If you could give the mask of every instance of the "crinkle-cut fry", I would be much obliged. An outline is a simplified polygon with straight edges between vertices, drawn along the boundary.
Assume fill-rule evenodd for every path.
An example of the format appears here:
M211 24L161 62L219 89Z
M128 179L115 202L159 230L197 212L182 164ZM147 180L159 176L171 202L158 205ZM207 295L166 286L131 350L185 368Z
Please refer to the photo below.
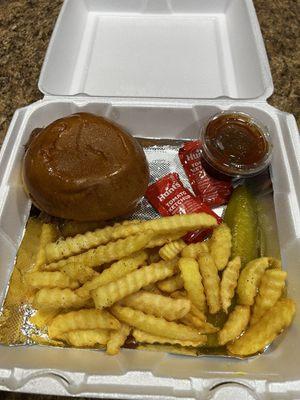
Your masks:
M59 260L89 249L93 247L97 247L110 241L134 235L140 234L148 230L152 230L160 235L182 231L192 231L199 228L204 228L214 226L217 224L216 219L210 215L205 213L197 213L199 214L178 215L130 224L121 224L87 233L83 235L78 235L74 238L70 238L64 241L62 241L56 246L47 246L46 251L46 255L48 262Z
M162 261L158 263L143 267L128 274L121 278L106 285L98 287L91 292L96 308L102 308L109 307L116 302L129 295L138 291L143 287L150 284L166 278L174 274L177 260L173 260L169 261Z
M42 271L35 271L25 275L25 279L26 283L32 287L37 289L46 288L65 288L76 289L79 285L78 281L71 279L68 275L63 272L59 271L50 272Z
M216 314L221 308L220 295L220 281L217 268L211 255L207 253L206 254L200 255L198 260L199 264L199 267L203 281L204 291L205 289L206 298L210 314Z
M48 310L37 310L37 311L34 315L30 317L29 322L33 324L37 328L43 330L53 319L55 317L60 313L60 309L50 309Z
M198 309L194 304L191 304L191 309L189 313L187 314L191 314L193 315L202 321L206 321L206 316L204 312L199 310ZM182 290L176 290L176 291L170 294L170 296L174 299L187 299L187 296L186 291Z
M153 231L147 231L137 235L127 237L124 239L117 240L116 242L110 242L106 245L97 247L97 248L89 250L83 253L49 264L44 267L45 270L58 270L64 267L68 263L73 262L81 264L91 268L99 266L103 264L111 262L129 256L145 247L150 240L152 239L153 235Z
M224 222L214 229L209 245L210 249L210 253L214 260L216 266L218 270L223 270L226 266L228 262L231 252L232 242L232 238L230 229Z
M103 310L89 309L84 309L82 310L74 311L64 314L60 314L54 318L48 327L48 334L50 338L58 338L66 332L79 330L102 329L107 329L112 330L120 328L120 322L108 312Z
M58 236L58 231L56 227L52 224L44 224L43 223L41 232L39 249L36 258L35 265L35 269L39 269L40 266L46 263L47 259L46 258L45 247L56 240Z
M158 247L163 246L181 238L181 235L182 237L184 233L180 232L177 232L177 233L161 235L159 235L155 237L150 241L147 243L146 248L149 249L155 248Z
M188 245L182 250L181 255L182 257L193 258L197 259L198 258L200 254L209 252L209 241L204 241L206 242L193 243Z
M235 355L242 356L248 356L264 350L269 344L271 344L279 333L290 325L293 319L295 312L295 304L293 300L285 298L278 301L272 308L267 311L257 323L253 325L238 339L226 346L229 352Z
M164 280L157 283L157 287L162 291L164 292L171 293L178 290L183 288L183 280L179 273L178 275L175 276Z
M145 222L145 220L135 219L131 220L127 220L121 221L120 225L126 226L131 225L138 224L144 222Z
M179 259L178 266L181 272L181 276L183 280L184 287L187 293L187 296L191 301L199 310L204 311L206 308L206 300L203 286L198 264L196 260L192 258L185 258L183 257Z
M263 314L269 309L278 301L282 294L285 285L285 281L287 276L286 272L279 269L271 269L265 271L262 277L257 296L256 296L254 305L252 310L252 314L250 322L250 325L252 325L259 321Z
M121 328L119 330L113 331L111 332L109 340L108 340L106 349L106 353L110 355L116 355L119 351L121 347L125 342L131 330L129 326L125 324L121 324Z
M162 295L149 292L145 291L140 291L129 296L122 300L122 305L136 309L141 311L147 314L151 314L155 316L164 318L169 321L173 321L181 318L189 312L191 304L190 300L186 299L174 299Z
M191 304L191 308L189 314L191 314L200 320L204 322L205 322L207 318L204 312L200 311L195 305ZM170 294L171 297L177 299L182 299L187 298L186 293L178 290Z
M60 270L63 272L68 275L71 279L76 280L82 284L90 280L94 277L99 275L98 273L91 268L89 268L83 265L75 263L68 263Z
M203 333L208 334L215 333L219 331L219 328L199 318L190 312L187 314L182 318L179 321L186 325L193 327Z
M161 344L167 344L180 345L184 347L197 347L201 346L205 344L207 340L207 336L203 335L196 341L184 340L172 339L164 337L153 335L143 331L137 329L133 329L132 335L137 342L143 343L156 344L154 343Z
M68 237L64 239L59 240L54 243L49 243L45 248L45 253L47 262L49 263L63 259L86 251L92 248L108 243L111 239L111 234L113 230L117 227L121 226L121 223L117 223L112 226L107 226L104 228L91 231L88 228L89 231L82 234L78 234L74 237ZM86 227L89 227L88 222Z
M177 239L179 240L173 241L171 242L166 244L159 250L159 254L162 259L166 260L170 260L174 258L186 247L186 243L181 239Z
M262 257L253 260L249 262L241 272L238 280L237 291L239 303L245 305L250 305L250 306L254 304L254 300L257 293L258 287L265 270L269 267L269 259L266 257Z
M36 344L50 346L61 347L65 347L65 343L61 340L57 340L49 339L49 337L45 335L41 336L40 334L31 334L30 337L31 340Z
M208 214L204 213L192 213L194 214L176 215L145 221L142 223L128 226L126 231L123 227L117 227L112 235L112 239L116 240L118 238L139 233L147 230L151 230L160 235L164 235L168 233L186 232L196 230L196 229L212 227L217 225L216 219L212 216Z
M228 319L225 323L223 327L218 334L218 341L220 345L224 345L229 342L235 339L241 335L248 325L250 318L250 306L237 305L234 309L229 315Z
M191 307L190 313L199 319L203 321L206 321L207 318L204 312L200 311L197 307L192 304Z
M163 352L182 355L189 356L193 356L193 357L198 355L198 350L194 348L188 347L184 347L177 345L172 345L152 344L140 344L137 346L137 350L149 351L153 352L154 351L159 352Z
M231 301L234 295L235 289L237 286L240 271L241 267L241 258L238 256L231 260L228 264L223 272L221 281L220 286L220 293L222 308L226 314L231 304Z
M110 338L110 331L106 329L89 329L85 330L75 330L64 333L62 337L64 341L65 341L72 346L77 347L94 347L98 345L106 345Z
M91 297L90 292L100 286L106 285L123 277L129 273L135 270L146 262L147 258L147 255L145 251L141 251L126 258L124 258L114 263L108 268L103 271L103 272L84 284L81 288L79 288L76 292L80 297L87 298Z
M33 306L37 309L53 309L64 308L62 309L71 308L80 308L85 306L89 304L86 299L84 299L79 296L72 290L68 288L63 289L57 288L43 288L38 291L35 295L33 301Z
M201 339L201 334L197 330L187 326L173 322L166 321L165 319L156 317L128 307L122 307L115 304L111 309L112 314L121 321L135 328L142 330L151 334L170 338L174 339L195 341Z

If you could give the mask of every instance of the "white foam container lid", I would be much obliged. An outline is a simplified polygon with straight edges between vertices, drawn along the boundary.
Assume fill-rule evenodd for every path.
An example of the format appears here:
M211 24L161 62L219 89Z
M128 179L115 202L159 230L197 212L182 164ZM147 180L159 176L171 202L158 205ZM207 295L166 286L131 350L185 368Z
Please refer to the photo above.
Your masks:
M274 193L274 199L282 259L288 272L288 292L300 308L300 281L298 272L300 255L300 147L298 130L293 116L281 112L265 103L274 90L264 45L252 1L247 0L65 0L50 42L39 81L39 88L45 95L44 99L16 111L0 154L0 304L4 297L18 247L21 241L31 204L23 190L20 174L24 147L33 128L45 126L54 120L78 111L86 111L105 116L123 126L134 135L142 137L197 139L200 126L216 113L223 110L235 110L249 113L266 125L271 133L274 149L271 171ZM272 351L256 358L241 361L218 357L205 357L195 358L162 353L122 350L118 356L112 357L98 351L35 346L6 347L0 345L0 389L40 393L108 398L157 399L212 399L216 400L263 399L277 398L282 400L300 398L300 331L300 313L298 312L292 327L279 339Z

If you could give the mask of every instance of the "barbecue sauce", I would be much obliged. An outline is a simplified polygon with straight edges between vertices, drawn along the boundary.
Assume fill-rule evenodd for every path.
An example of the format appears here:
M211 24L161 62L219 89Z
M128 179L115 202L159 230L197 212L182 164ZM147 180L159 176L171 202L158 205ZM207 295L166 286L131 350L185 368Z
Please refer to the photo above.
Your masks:
M235 176L255 175L266 167L270 158L270 152L271 148L268 138L267 132L255 122L250 116L240 113L232 113L228 114L221 114L215 117L209 122L203 135L203 157L210 165L218 171L226 175Z

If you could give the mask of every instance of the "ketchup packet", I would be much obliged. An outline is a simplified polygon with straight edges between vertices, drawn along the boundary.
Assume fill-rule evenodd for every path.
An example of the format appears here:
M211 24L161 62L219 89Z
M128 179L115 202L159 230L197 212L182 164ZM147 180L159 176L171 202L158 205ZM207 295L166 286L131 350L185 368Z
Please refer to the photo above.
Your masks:
M194 197L190 191L184 187L177 173L170 173L148 187L145 196L154 208L163 216L168 216L178 214L187 214L201 212L207 213L215 217L219 223L223 220L206 205L202 203ZM198 242L205 239L211 232L211 228L199 231L191 232L185 235L184 239L187 243Z
M232 186L231 181L228 181L217 179L208 175L202 164L201 157L202 159L201 150L202 145L200 141L191 141L193 142L188 142L181 147L179 151L179 157L193 190L196 196L204 203L210 206L216 207L227 203L231 195L233 189Z

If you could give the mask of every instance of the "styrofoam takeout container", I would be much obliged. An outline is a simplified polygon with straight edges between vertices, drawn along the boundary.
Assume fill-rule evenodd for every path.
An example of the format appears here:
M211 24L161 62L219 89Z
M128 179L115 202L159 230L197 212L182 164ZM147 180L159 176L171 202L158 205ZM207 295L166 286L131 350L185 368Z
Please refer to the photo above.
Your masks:
M300 311L300 280L299 276L300 244L300 144L294 117L269 106L265 101L273 92L271 75L261 34L252 1L247 0L65 0L52 37L39 80L39 88L45 95L44 99L16 111L1 151L0 162L0 304L3 299L31 205L23 190L20 175L24 146L34 128L44 126L56 119L78 111L87 111L108 117L139 137L186 138L198 138L199 127L220 110L234 110L249 113L266 125L271 132L274 149L271 171L274 191L274 198L282 258L288 273L288 294L298 303L298 312L292 326L280 339L272 351L256 358L241 361L218 357L203 357L197 358L158 353L124 350L114 358L97 351L36 346L0 347L0 389L40 393L117 398L152 399L271 399L295 399L300 397Z

